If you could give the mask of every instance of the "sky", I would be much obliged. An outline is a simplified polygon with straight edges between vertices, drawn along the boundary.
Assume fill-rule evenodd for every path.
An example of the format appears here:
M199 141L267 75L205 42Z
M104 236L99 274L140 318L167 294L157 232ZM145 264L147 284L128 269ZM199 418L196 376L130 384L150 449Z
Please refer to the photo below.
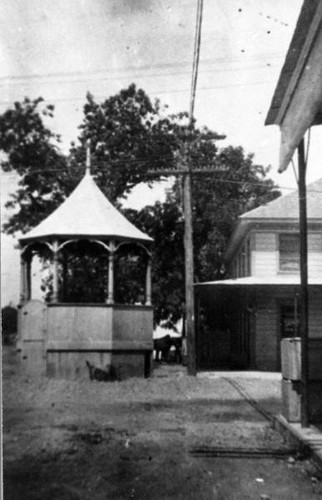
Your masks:
M47 125L62 136L62 149L67 152L71 141L77 139L86 92L90 91L98 101L102 101L134 82L153 99L158 98L169 107L169 112L189 110L192 63L195 29L197 0L55 0L2 0L0 8L1 19L0 76L0 114L27 95L32 99L42 95L46 102L55 105L55 117ZM303 0L204 0L199 72L195 108L195 117L199 126L205 125L228 138L219 145L243 146L246 153L253 153L255 162L266 166L271 165L271 177L286 192L296 187L294 174L291 168L283 174L277 174L280 134L277 126L263 126L300 10ZM2 235L1 263L2 287L2 304L18 301L19 254L13 248L13 239ZM320 177L321 142L318 138L322 127L316 127L311 136L307 182L313 181ZM128 199L128 204L136 208L162 198L165 192L159 184L153 191L140 185ZM16 178L11 174L1 174L2 205L16 186ZM2 208L2 221L7 217L6 211Z

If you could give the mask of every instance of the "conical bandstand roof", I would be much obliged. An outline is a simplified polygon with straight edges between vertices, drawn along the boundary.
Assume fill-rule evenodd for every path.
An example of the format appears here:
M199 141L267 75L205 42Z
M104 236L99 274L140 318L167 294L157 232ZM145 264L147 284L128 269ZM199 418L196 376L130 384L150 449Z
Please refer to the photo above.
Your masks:
M149 242L153 241L150 237L138 229L123 216L108 200L98 187L89 173L86 173L82 180L68 198L50 215L34 228L19 239L23 243L55 238L62 239L95 238L105 240L112 240L110 239Z

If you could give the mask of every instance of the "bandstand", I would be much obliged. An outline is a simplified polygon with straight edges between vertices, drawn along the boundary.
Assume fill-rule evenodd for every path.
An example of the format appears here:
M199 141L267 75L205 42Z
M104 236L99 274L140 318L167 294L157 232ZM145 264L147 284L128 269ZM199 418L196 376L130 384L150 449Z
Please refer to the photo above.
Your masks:
M86 173L74 191L54 212L33 229L19 239L21 255L21 296L18 319L18 348L20 352L22 368L26 374L43 375L73 379L88 377L87 361L100 368L113 366L119 379L135 376L141 377L150 375L153 346L153 311L151 303L151 270L150 247L152 239L134 226L110 203L91 177L88 153ZM115 293L119 279L125 280L124 272L118 277L116 266L118 253L137 247L143 263L141 267L144 273L139 297L124 303L118 303ZM82 252L94 248L102 264L98 269L101 292L97 293L95 303L90 300L91 294L76 293L74 285L76 269L70 269L69 251L76 253L80 247ZM32 300L32 261L35 254L47 256L49 264L50 292L46 300ZM69 284L72 274L74 280Z

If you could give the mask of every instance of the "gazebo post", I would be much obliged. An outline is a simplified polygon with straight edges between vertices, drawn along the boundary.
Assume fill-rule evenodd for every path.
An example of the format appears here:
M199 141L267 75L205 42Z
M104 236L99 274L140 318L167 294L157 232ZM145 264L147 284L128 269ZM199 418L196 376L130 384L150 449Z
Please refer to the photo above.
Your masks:
M64 301L66 300L67 290L67 277L68 265L67 256L65 252L63 252L63 267L62 286L62 300Z
M151 304L151 262L151 258L149 255L148 259L146 273L146 305L150 306Z
M58 301L58 242L56 239L53 244L53 266L52 270L53 272L53 291L52 302L57 303Z
M111 242L110 246L110 250L108 260L108 289L107 304L114 304L114 260L115 246L114 242Z

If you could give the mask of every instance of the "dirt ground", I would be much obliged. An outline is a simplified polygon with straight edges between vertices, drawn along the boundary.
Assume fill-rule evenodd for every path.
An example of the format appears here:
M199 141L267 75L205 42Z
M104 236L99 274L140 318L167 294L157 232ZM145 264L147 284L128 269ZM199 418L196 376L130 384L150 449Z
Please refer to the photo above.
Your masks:
M3 419L4 499L34 500L115 499L157 500L166 499L226 500L245 499L305 500L322 498L321 474L309 461L290 447L272 427L267 417L280 412L280 379L276 376L261 378L245 374L238 376L223 372L215 377L204 376L188 377L183 366L157 364L151 379L134 379L110 383L69 381L27 377L19 374L17 359L14 348L4 347L3 352ZM264 451L271 453L270 457L259 456Z

